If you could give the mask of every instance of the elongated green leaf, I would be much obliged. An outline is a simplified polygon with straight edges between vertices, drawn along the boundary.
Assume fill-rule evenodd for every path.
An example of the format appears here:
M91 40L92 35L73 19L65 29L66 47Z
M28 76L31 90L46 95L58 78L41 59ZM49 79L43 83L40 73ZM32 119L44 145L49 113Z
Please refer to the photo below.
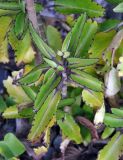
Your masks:
M55 70L52 68L50 68L45 74L44 76L43 83L46 83L48 80L53 74L54 72L55 74Z
M69 32L66 37L64 41L63 42L62 48L62 52L67 51L70 44L71 38L71 32Z
M97 27L98 29L97 23L96 21L92 22L92 20L88 20L85 24L83 29L82 34L80 38L79 43L77 47L77 49L75 53L75 57L87 57L87 55L86 55L88 51L88 49L89 49L95 34L97 31Z
M120 117L113 114L106 113L104 119L104 124L111 127L123 127L123 118Z
M29 26L29 27L32 38L32 39L37 47L38 47L39 51L46 57L50 59L51 59L56 56L55 52L43 41L39 35L35 30L32 25L31 23Z
M14 2L0 2L0 9L11 10L20 10L21 9L19 4Z
M61 37L60 32L58 32L56 28L52 26L49 25L47 28L47 37L48 43L50 46L50 47L54 49L54 51L60 50L62 45L62 41Z
M9 62L8 49L8 45L7 34L10 29L11 24L12 20L13 19L7 16L5 17L0 17L0 62L4 63L8 63Z
M16 17L15 24L14 28L15 34L18 38L19 39L21 39L22 36L25 28L24 29L25 25L25 19L26 17L24 13L23 12L19 12L21 13L18 13Z
M73 28L72 27L72 31L67 35L62 47L62 51L67 51L67 50L71 52L71 56L72 55L75 53L77 46L79 42L80 36L81 38L82 31L84 27L86 20L86 14L84 14L80 16L77 20ZM64 44L66 43L67 45ZM67 40L67 44L66 42Z
M72 105L75 101L75 99L73 98L68 98L61 100L59 103L58 108L62 108L63 107Z
M82 92L82 97L84 102L85 101L86 104L89 105L95 109L97 109L101 108L102 105L104 101L104 96L102 92L96 92L91 90L87 90L85 88Z
M0 62L4 63L8 63L9 62L8 49L8 42L6 37L0 45Z
M108 19L103 22L99 24L99 31L102 32L106 32L116 28L120 22L120 20L116 19Z
M17 14L19 11L9 10L0 9L0 16L8 16Z
M22 154L26 150L24 145L15 137L16 136L11 133L9 133L5 135L4 140L5 141L0 141L0 153L8 160L9 158L16 157Z
M123 2L122 0L106 0L106 1L111 3L112 4L119 4L119 3Z
M58 91L54 90L48 97L41 108L40 109L37 113L34 118L33 125L29 134L28 137L29 140L33 141L37 140L37 139L42 133L46 128L48 125L50 120L52 119L53 115L54 114L55 114L58 104L61 98L61 96L60 91Z
M37 93L33 90L34 89L30 87L32 86L28 87L30 86L26 86L22 85L22 87L25 92L29 97L32 101L35 101Z
M77 20L77 21L74 26L72 30L66 37L66 38L63 43L62 50L63 52L66 51L70 52L71 56L80 57L86 57L89 55L86 55L88 51L88 49L89 49L92 42L92 40L97 30L97 23L94 21L93 23L92 20L90 20L86 21L86 14L84 14L80 16Z
M104 9L101 6L94 2L90 0L75 0L77 1L71 0L64 0L66 1L60 0L55 0L56 10L60 12L61 13L66 14L79 13L79 14L83 12L85 12L91 17L96 17L103 16Z
M0 17L0 34L1 32L0 37L0 45L6 37L8 31L9 31L12 19L13 18L11 18L7 16L5 17ZM4 27L3 28L3 26L4 26Z
M79 127L75 122L71 115L67 114L66 113L65 117L57 121L58 124L62 130L63 134L69 138L70 140L74 140L76 143L80 144L82 141L82 137L80 133L80 128Z
M40 108L45 101L49 94L56 88L60 81L60 77L58 77L57 79L56 74L53 74L45 84L41 86L39 93L38 93L34 104L34 108L36 109L40 109Z
M7 107L6 103L3 98L4 97L0 96L0 113L4 111Z
M123 109L119 108L112 108L111 110L113 114L114 114L119 117L122 117L123 119Z
M101 138L104 139L108 138L110 135L111 137L111 135L115 130L115 128L106 127L104 130L102 135Z
M73 58L69 58L67 59L69 63L69 67L71 68L75 68L86 67L94 64L99 61L97 60L99 59L87 59Z
M97 160L119 160L119 158L122 154L123 146L123 135L120 134L120 132L117 132L112 138L109 142L99 153Z
M100 81L96 78L85 72L74 69L72 71L71 78L72 80L78 83L83 86L95 91L103 91L103 86L101 81Z
M34 85L34 81L35 83L40 77L42 73L42 71L46 69L47 67L47 65L45 64L41 64L39 65L34 68L28 73L18 80L19 83L23 85Z

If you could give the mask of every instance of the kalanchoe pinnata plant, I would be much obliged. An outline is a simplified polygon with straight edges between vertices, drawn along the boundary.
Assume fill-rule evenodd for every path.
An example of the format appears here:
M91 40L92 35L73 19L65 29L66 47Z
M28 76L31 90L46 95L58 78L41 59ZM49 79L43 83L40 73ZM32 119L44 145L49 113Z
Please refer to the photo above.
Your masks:
M92 66L93 69L94 64L98 62L98 59L89 59L86 53L91 43L93 37L97 30L97 23L86 19L86 14L82 14L77 20L73 28L70 33L69 32L64 41L61 49L56 52L45 43L37 33L30 22L29 26L30 32L33 40L35 44L41 53L43 58L43 63L39 65L34 68L27 74L18 80L18 81L26 91L27 95L31 98L34 103L33 109L37 112L34 117L34 119L31 130L27 138L32 141L36 141L46 129L48 125L55 115L55 118L60 127L63 131L64 135L68 136L71 140L75 140L78 144L82 142L82 138L80 132L79 126L75 122L71 115L67 113L65 109L61 111L59 106L62 104L64 107L70 102L70 98L68 96L67 91L70 86L85 89L92 90L96 92L103 92L103 84L100 80L93 76L85 70L88 66ZM38 82L39 90L37 95L33 94L33 90L30 86L37 85ZM28 91L26 90L28 86Z

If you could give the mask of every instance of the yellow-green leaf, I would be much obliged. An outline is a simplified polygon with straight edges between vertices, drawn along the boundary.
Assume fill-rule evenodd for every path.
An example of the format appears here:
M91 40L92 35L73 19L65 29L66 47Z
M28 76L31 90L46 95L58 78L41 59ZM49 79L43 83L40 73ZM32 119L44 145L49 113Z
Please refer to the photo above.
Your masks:
M123 146L123 135L121 134L119 133L121 132L117 132L112 138L109 142L99 153L97 160L119 160L119 158L122 154Z
M82 92L82 97L84 102L88 105L89 105L95 109L99 109L102 105L104 101L104 96L102 92L96 92L91 90L87 90L85 88Z

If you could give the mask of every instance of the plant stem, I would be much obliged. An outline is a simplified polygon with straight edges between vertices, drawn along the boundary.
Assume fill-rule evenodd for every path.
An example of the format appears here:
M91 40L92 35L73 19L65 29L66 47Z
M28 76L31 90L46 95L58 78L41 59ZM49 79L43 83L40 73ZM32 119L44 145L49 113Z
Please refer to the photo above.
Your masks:
M77 116L76 119L79 123L83 125L90 130L93 141L94 140L100 139L99 138L97 131L92 122L85 118L86 117Z
M36 31L39 32L39 29L37 19L36 12L34 6L34 0L26 0L26 7L28 15L28 17Z
M32 24L36 31L40 34L37 20L36 12L34 6L34 0L25 0L26 2L26 7L28 15L28 18L29 20ZM41 56L38 51L35 56L35 60L37 65L40 64L41 60Z

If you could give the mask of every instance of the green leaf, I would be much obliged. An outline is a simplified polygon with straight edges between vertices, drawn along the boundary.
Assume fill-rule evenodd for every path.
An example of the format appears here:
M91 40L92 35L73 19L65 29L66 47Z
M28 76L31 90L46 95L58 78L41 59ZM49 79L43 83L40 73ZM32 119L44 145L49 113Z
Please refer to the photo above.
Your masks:
M70 33L69 33L63 43L62 50L62 51L66 51L70 52L71 56L80 57L88 57L88 55L86 55L91 44L94 36L97 30L97 23L94 21L93 23L91 19L86 22L86 14L84 14L80 16L77 20L77 21L74 26Z
M101 136L102 140L103 139L109 138L109 135L110 137L115 130L115 128L106 127L104 130L102 135Z
M33 88L32 89L30 85L30 87L28 86L21 85L23 86L21 86L25 92L32 101L35 101L36 97L37 94Z
M70 74L71 79L84 87L86 87L92 90L97 91L103 91L103 87L102 82L98 80L98 79L83 71L78 71L80 70L73 69L72 72L71 76Z
M18 80L17 80L20 84L25 85L34 85L37 80L38 82L38 80L40 77L42 73L42 71L46 69L47 67L47 65L45 64L42 64L38 65L35 67L29 72L21 78Z
M44 42L36 31L33 27L31 23L29 26L29 27L32 38L32 39L37 47L41 53L42 54L46 57L50 59L54 58L56 55L54 51Z
M84 102L88 105L89 105L95 109L97 109L101 108L102 105L104 101L104 96L102 92L97 92L90 90L86 90L85 88L82 92L82 97Z
M86 67L97 63L95 62L98 62L98 59L87 59L73 58L67 58L67 59L69 63L69 68L81 68Z
M118 25L120 22L120 20L114 19L110 19L106 20L103 22L99 24L99 31L102 32L106 32L112 30L110 29L115 29Z
M15 21L14 31L16 36L19 38L17 39L21 39L22 36L25 28L25 22L26 24L25 19L26 17L24 13L22 12L21 12L17 14Z
M0 96L0 113L4 111L7 107L7 106L2 96Z
M75 99L73 98L64 98L66 99L62 99L59 103L58 108L62 108L66 106L71 106L75 101Z
M82 14L77 20L75 24L74 25L74 26L71 31L66 37L63 43L62 49L63 53L65 51L70 51L72 55L73 55L76 50L77 46L79 42L79 40L81 36L83 29L84 26L86 21L86 14ZM75 40L76 38L76 42Z
M8 147L6 143L3 142L5 141L1 141L0 144L0 154L6 158L6 160L13 157L13 154L9 147Z
M123 135L120 134L120 132L117 132L112 138L109 142L99 153L97 160L119 160L119 158L122 154L123 146Z
M14 2L0 2L0 9L11 10L20 10L21 9L19 4Z
M61 129L64 135L68 137L69 139L74 141L78 144L80 144L82 141L82 137L80 133L80 128L79 127L75 122L71 115L67 114L65 114L65 117L57 121L57 122Z
M11 18L7 16L5 17L0 17L0 34L1 32L0 37L0 45L6 37L7 35L8 30L9 31L12 19L13 18ZM4 27L3 28L3 26L4 26Z
M33 125L30 132L28 136L28 139L34 142L35 141L37 140L40 135L41 137L41 135L44 131L48 125L53 116L53 114L55 114L58 104L61 98L61 96L60 91L58 91L54 90L48 97L40 109L37 113L34 118Z
M121 3L112 10L115 12L117 12L120 13L118 12L123 13L123 3Z
M122 117L123 119L123 109L121 108L111 108L112 113L117 116L120 117Z
M112 30L108 32L100 32L96 34L93 42L91 47L89 51L90 55L89 57L92 58L98 58L102 59L102 54L105 50L110 44L113 38L116 33L114 30Z
M0 9L0 16L10 16L15 15L20 11L8 10Z
M123 0L105 0L108 2L112 4L116 4L115 5L120 3L123 2Z
M9 119L24 118L29 118L33 116L34 115L33 108L33 104L27 103L22 103L17 106L15 105L7 108L2 115L5 119Z
M117 128L118 127L123 127L123 118L120 117L113 114L107 113L106 112L104 119L104 124L108 126Z
M4 63L8 63L9 62L8 49L8 42L6 37L0 45L0 62Z
M0 62L4 63L8 63L9 62L8 51L8 44L7 35L10 28L12 19L11 18L6 16L7 17L0 17Z
M37 95L36 99L34 103L34 108L36 109L40 109L40 108L43 104L47 98L50 93L56 88L60 81L60 77L58 78L57 78L55 73L53 73L53 74L45 84L41 86L41 87Z
M7 159L11 158L15 156L16 157L20 155L26 151L24 150L26 150L24 145L19 141L20 140L16 138L14 134L10 133L9 133L5 135L4 140L5 141L0 141L0 153Z
M14 156L17 156L21 154L26 150L24 145L11 133L8 133L4 138L4 143L5 141L10 149L11 147L12 153L13 151Z
M43 83L46 83L50 77L51 77L54 72L55 74L55 70L52 68L48 69L48 70L45 74L44 76Z
M25 63L29 63L33 61L31 60L34 60L34 55L36 54L32 47L31 42L31 38L29 32L30 31L27 31L22 40L18 40L18 39L14 33L14 31L11 31L9 34L8 40L9 38L9 43L10 43L14 51L15 51L16 59L18 65L23 62Z
M19 115L17 106L10 106L12 107L8 107L4 112L2 115L5 119L10 119L21 118L23 118Z
M89 49L95 34L97 31L97 27L98 29L97 23L96 21L92 22L92 20L88 20L85 24L83 30L82 29L82 34L80 38L79 43L77 47L77 49L75 53L75 57L86 57L89 55L86 55L88 51L88 49Z
M65 14L74 14L78 13L79 14L85 12L89 15L87 16L94 17L98 17L103 16L104 12L104 9L99 5L95 2L93 2L90 0L75 0L77 1L71 0L64 0L66 1L60 0L55 0L55 3L56 7L55 7L58 12Z
M55 50L53 51L61 50L62 43L62 39L60 33L61 32L57 32L59 31L54 27L50 25L47 27L47 32L46 32L48 44L51 45L49 46Z

